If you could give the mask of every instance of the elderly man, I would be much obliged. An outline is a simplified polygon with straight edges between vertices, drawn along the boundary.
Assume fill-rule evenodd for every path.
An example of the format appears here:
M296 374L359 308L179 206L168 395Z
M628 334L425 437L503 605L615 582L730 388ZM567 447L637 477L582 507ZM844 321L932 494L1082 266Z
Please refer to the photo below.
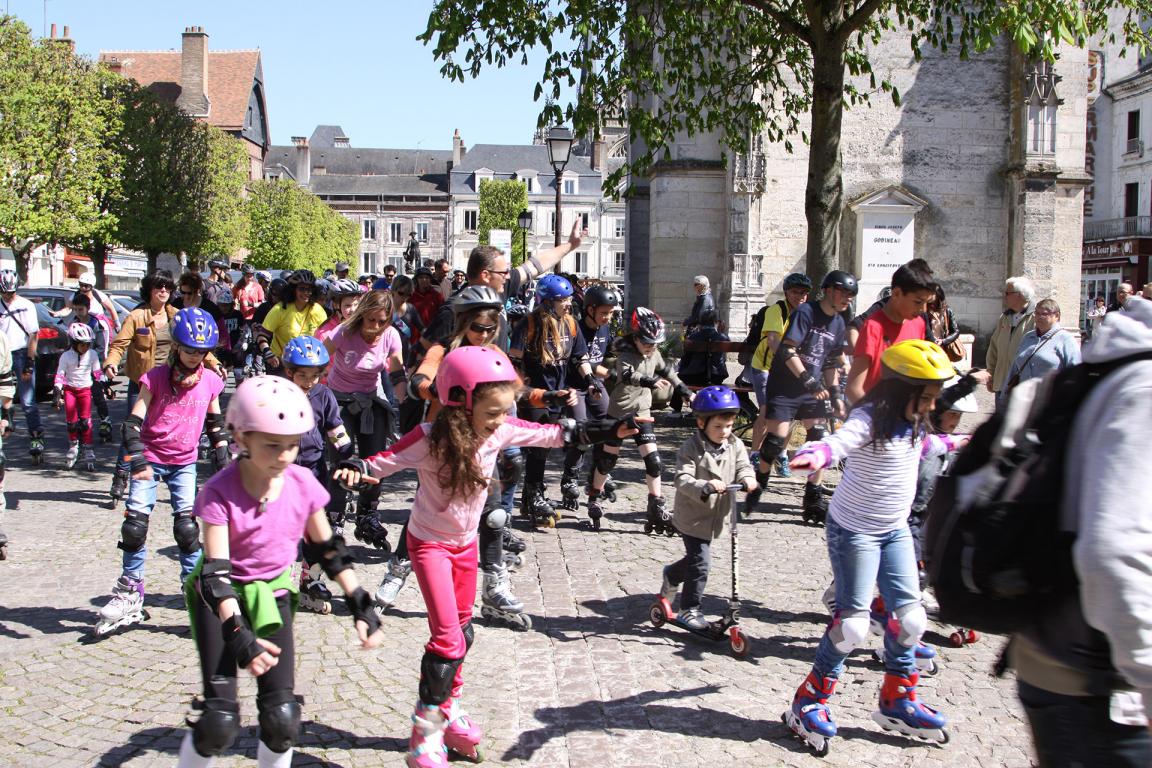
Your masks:
M991 376L988 386L991 391L999 396L1008 378L1012 363L1016 358L1023 336L1035 327L1034 303L1035 289L1031 281L1023 276L1011 277L1006 281L1003 296L1004 311L990 340L987 354L986 367Z
M691 332L701 324L700 319L703 313L710 310L714 312L716 308L710 289L710 282L708 277L704 275L696 275L693 280L696 298L689 317L683 321L686 332Z
M1133 284L1125 282L1119 284L1116 291L1116 299L1107 308L1107 312L1111 313L1117 311L1124 309L1127 302L1134 292Z
M1008 378L1001 392L1001 398L1006 397L1008 392L1019 383L1034 378L1038 378L1080 363L1080 350L1072 333L1065 330L1060 323L1060 307L1054 299L1046 299L1037 303L1035 311L1035 328L1023 335L1016 357L1011 366Z
M334 271L335 279L347 279L349 275L350 265L345 262L339 261L335 263Z

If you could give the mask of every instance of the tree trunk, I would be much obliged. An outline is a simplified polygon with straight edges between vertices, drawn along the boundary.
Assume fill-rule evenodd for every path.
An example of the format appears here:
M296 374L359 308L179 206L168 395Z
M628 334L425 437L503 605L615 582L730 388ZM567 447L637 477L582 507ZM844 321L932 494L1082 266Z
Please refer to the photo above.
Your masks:
M147 259L146 270L146 274L151 274L156 271L157 267L158 258L160 254L160 251L153 249L146 249L145 252Z
M840 268L838 248L838 231L843 202L841 137L846 66L843 46L826 40L822 45L813 45L813 97L808 174L805 198L805 212L808 230L807 239L806 269L809 276L817 286L829 270Z
M23 248L19 249L12 247L13 254L20 286L28 286L29 256L34 247L31 243Z
M89 255L92 261L93 269L97 288L104 290L107 288L106 283L106 264L109 248L106 243L96 242L93 245Z

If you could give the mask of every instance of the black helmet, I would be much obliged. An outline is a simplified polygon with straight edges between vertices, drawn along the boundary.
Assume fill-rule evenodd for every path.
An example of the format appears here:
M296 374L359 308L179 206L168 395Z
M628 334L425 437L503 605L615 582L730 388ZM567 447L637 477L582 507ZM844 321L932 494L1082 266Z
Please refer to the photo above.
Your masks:
M287 285L286 281L280 278L275 278L270 281L265 295L269 297L279 296L286 287Z
M504 305L504 299L500 298L500 294L485 285L471 285L458 293L452 301L452 314L456 315L476 309L502 309Z
M622 302L619 292L610 286L598 285L593 285L584 292L583 299L583 303L585 310L591 309L595 307L606 306L620 306Z
M784 278L783 285L784 290L788 290L794 288L802 288L808 291L812 291L812 282L805 274L793 272Z
M229 266L228 262L221 259L211 259L209 262L209 267L213 269L227 269Z
M821 284L821 289L826 290L833 287L842 289L854 296L858 293L858 284L856 279L851 273L841 270L831 270L824 278Z
M422 276L426 276L432 278L434 275L432 269L426 266L421 266L415 270L414 278Z
M242 265L240 272L244 275L252 276L256 272L255 267L250 264L246 263Z
M287 282L294 287L298 285L315 285L316 281L316 277L312 271L305 269L301 269L292 273L291 276L286 278Z

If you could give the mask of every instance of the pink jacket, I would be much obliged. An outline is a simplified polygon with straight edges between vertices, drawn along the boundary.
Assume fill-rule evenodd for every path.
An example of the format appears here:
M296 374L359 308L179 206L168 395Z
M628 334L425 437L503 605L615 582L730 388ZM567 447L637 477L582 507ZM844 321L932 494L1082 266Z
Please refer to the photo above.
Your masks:
M485 489L479 489L464 498L451 498L441 484L437 476L442 462L429 461L430 447L427 435L432 425L427 423L418 426L387 450L365 459L373 477L385 477L404 469L415 468L420 481L409 521L409 532L418 539L439 542L458 547L469 545L476 536L487 493ZM477 458L482 474L493 478L499 452L507 446L560 448L563 444L563 429L556 425L543 425L509 417L479 448Z

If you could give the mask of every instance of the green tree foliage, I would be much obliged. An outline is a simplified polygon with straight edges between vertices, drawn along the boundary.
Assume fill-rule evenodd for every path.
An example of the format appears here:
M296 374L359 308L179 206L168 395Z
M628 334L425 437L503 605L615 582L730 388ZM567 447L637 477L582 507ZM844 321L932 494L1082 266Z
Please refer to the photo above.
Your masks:
M885 31L907 30L916 57L926 45L964 57L987 50L1005 35L1027 55L1053 59L1060 44L1085 46L1094 35L1108 36L1108 12L1117 11L1124 40L1143 49L1150 40L1139 24L1152 10L1149 0L935 0L836 0L778 3L765 0L567 0L437 0L421 39L431 44L445 76L456 81L478 76L484 67L526 63L529 48L543 51L543 68L534 96L544 100L539 126L570 121L578 135L597 131L602 112L625 121L638 148L626 166L606 180L605 191L615 190L625 173L643 174L656 162L667 157L669 143L678 134L718 133L729 148L745 152L750 136L762 133L790 150L797 137L811 144L806 202L809 274L816 279L838 264L836 233L843 202L840 132L844 107L867 102L871 92L886 91L898 104L900 96L891 83L872 71L869 53ZM561 104L563 88L575 88L575 103Z
M330 208L314 195L291 181L270 180L253 182L247 203L248 217L248 262L258 268L295 269L309 269L318 274L331 267L338 261L355 262L358 234L355 224Z
M478 233L480 244L488 244L489 230L496 229L512 230L512 252L510 256L513 266L521 264L525 258L524 239L518 227L517 216L528 207L527 187L524 182L510 179L506 180L485 179L480 182L479 193Z
M0 242L12 249L21 281L27 281L28 255L38 245L70 241L90 236L94 230L111 226L102 216L99 202L111 180L105 178L107 145L101 141L106 106L101 94L102 82L94 66L75 56L68 45L59 41L34 42L27 27L12 16L0 16L0 217Z
M244 199L248 175L249 158L241 141L214 127L204 126L207 133L206 179L198 213L202 224L200 240L186 249L191 257L201 258L222 255L228 258L243 247L247 238L248 219Z

